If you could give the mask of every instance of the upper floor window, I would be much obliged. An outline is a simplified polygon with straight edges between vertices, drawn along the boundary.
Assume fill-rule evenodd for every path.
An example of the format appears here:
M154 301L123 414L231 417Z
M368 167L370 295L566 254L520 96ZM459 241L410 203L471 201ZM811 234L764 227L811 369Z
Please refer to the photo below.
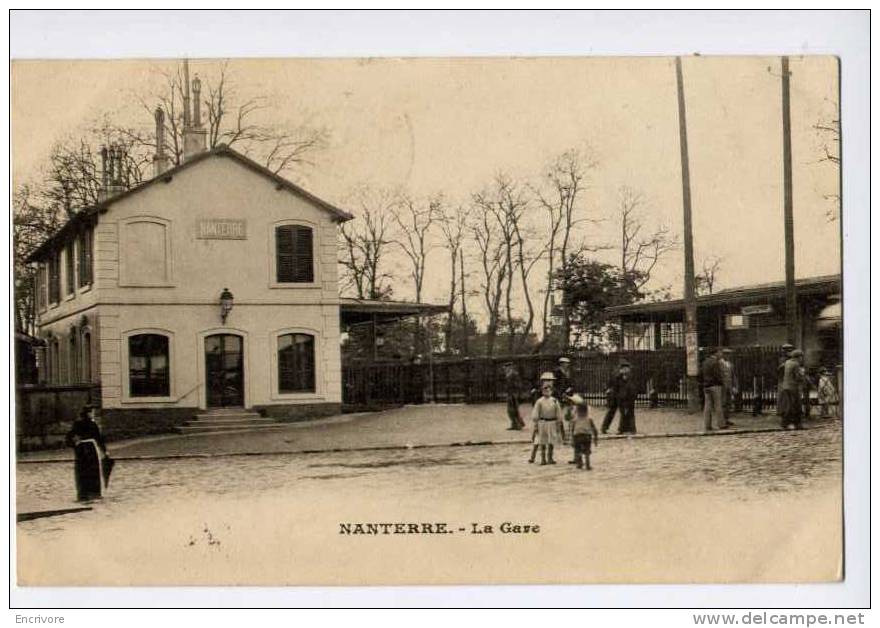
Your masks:
M281 283L314 283L313 240L313 232L310 227L299 225L282 225L275 228L276 250L276 282Z
M60 251L55 251L49 259L48 270L48 297L49 303L58 303L60 299Z
M75 254L73 241L71 242L65 250L65 276L66 294L71 295L75 293L76 282L75 271Z
M46 291L47 287L47 267L45 263L40 263L38 266L35 279L38 309L42 311L47 307L47 295Z
M278 384L280 393L315 392L315 359L314 336L304 334L286 334L278 337L277 341L278 359Z
M78 274L78 283L79 287L83 287L92 283L93 253L93 230L88 228L79 233L78 240L78 251L79 255Z
M167 336L156 334L139 334L128 337L129 397L167 397L170 393L169 360L169 340Z

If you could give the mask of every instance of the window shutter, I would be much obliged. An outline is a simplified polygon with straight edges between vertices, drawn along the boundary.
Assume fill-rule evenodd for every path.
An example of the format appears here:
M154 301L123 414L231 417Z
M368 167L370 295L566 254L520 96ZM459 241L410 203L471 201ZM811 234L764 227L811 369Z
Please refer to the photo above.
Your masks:
M277 283L310 283L314 281L313 255L313 236L311 228L297 225L288 225L276 227L276 265Z
M278 283L295 281L294 276L294 244L293 227L289 226L276 227L276 261L277 279Z
M311 283L314 279L313 266L313 239L312 230L307 227L297 226L295 229L295 242L294 246L295 262L294 281L299 282Z

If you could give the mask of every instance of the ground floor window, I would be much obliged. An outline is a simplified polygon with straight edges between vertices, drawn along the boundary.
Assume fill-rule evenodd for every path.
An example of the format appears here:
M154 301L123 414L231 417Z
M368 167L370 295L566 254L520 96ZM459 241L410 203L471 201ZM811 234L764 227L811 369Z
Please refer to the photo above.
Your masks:
M285 393L315 392L315 359L314 336L296 333L278 336L278 377L279 393Z
M77 341L77 332L75 328L71 328L69 336L68 367L68 381L72 384L78 382L80 375L78 369L78 365L79 359Z
M129 357L129 396L134 397L164 397L170 395L169 360L169 344L168 337L160 334L140 334L129 337L128 343Z
M82 334L82 379L86 382L92 382L91 337L91 333L85 330Z

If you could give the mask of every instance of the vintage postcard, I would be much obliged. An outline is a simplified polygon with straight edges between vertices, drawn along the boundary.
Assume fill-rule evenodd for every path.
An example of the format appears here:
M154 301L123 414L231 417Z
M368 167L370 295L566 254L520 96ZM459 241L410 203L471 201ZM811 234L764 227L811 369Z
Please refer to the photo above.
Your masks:
M19 586L522 584L645 583L814 583L843 579L842 336L839 62L831 56L20 60L10 66L15 305L16 570Z

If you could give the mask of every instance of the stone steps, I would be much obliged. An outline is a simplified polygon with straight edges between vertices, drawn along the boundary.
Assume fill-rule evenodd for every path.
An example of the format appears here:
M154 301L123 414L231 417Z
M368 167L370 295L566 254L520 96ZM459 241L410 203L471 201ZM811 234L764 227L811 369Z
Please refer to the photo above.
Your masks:
M270 418L261 417L258 413L248 411L242 408L223 408L196 414L192 419L185 422L183 426L177 427L176 431L181 434L263 430L280 428L284 425Z

